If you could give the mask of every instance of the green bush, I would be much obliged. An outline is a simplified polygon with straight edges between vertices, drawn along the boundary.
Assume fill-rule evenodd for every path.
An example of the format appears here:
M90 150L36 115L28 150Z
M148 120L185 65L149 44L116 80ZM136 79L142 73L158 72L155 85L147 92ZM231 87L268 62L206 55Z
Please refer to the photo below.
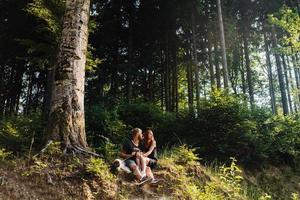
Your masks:
M16 152L22 152L26 151L30 148L32 137L36 142L33 144L38 145L42 138L42 123L41 118L39 114L35 114L28 116L15 116L3 118L0 122L0 145L8 150Z
M120 143L124 137L125 134L129 132L125 125L119 118L119 116L116 109L110 109L110 110L105 108L104 105L94 105L89 107L86 110L86 127L88 140L91 145L95 147L98 147L102 145L107 139L111 140L116 143Z
M157 127L164 121L165 117L163 112L159 108L152 104L148 103L135 103L131 104L124 104L119 108L118 112L120 116L120 119L126 124L131 126L132 127L146 128L147 127Z
M114 175L109 171L109 167L108 166L103 159L97 158L92 157L89 161L89 162L86 167L87 172L88 172L97 176L101 177L101 179L109 181L114 181L115 179Z
M7 151L3 148L1 149L0 150L0 162L4 162L6 159L10 157L12 153Z

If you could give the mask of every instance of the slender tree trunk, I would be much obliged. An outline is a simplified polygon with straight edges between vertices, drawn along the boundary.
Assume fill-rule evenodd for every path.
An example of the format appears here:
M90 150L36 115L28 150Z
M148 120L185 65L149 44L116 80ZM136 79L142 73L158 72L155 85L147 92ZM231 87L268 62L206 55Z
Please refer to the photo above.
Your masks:
M219 27L220 31L219 30L221 44L222 56L223 74L224 84L224 88L228 88L229 86L229 79L227 63L226 49L225 40L225 36L223 23L222 10L221 5L221 1L219 0L217 0L218 14Z
M274 87L273 82L273 77L272 66L270 57L270 53L268 44L266 36L266 33L264 33L264 37L265 49L267 66L268 72L269 90L270 95L271 99L271 106L272 112L273 114L277 114L276 103Z
M128 44L128 66L126 79L127 89L126 94L127 92L127 101L130 102L132 98L132 79L133 61L133 27L134 15L133 17L134 7L133 2L130 1L129 4L129 25Z
M279 54L276 52L274 53L277 67L278 76L280 89L281 93L281 97L282 101L283 111L284 115L285 115L289 114L288 105L287 101L285 85L283 75L281 63ZM271 33L272 37L273 48L277 48L277 43L278 45L277 39L275 33L275 29L273 25Z
M24 114L27 115L30 113L31 102L32 100L32 96L33 80L33 72L30 71L28 78L28 85L26 97L26 105L24 110ZM46 94L44 98L47 99L47 98Z
M219 63L219 59L218 46L217 42L215 39L214 48L214 60L216 72L216 74L217 88L220 89L221 87L221 75Z
M208 58L209 70L210 76L211 88L212 92L214 90L216 86L215 79L213 64L212 57L212 47L210 37L209 38L209 39L207 43L208 45Z
M300 106L300 82L298 74L297 66L295 57L296 56L292 55L293 68L294 70L294 75L296 83L296 93L298 105Z
M240 48L241 53L240 51L241 59L240 71L242 83L242 91L245 96L246 94L246 89L247 91L245 76L244 57L243 45L241 45L241 50Z
M286 85L286 90L288 99L289 111L289 112L293 113L292 98L291 100L290 89L288 76L288 72L286 71L288 71L285 58L284 55L281 55L283 67L284 72L284 76Z
M199 114L200 104L200 89L199 72L198 60L197 49L196 32L195 12L195 9L193 9L192 14L192 29L193 47L194 57L195 75L195 80L196 88L195 86L196 92L195 90L196 97L196 101L197 111Z
M178 112L178 74L177 57L177 51L178 49L176 45L175 46L173 50L173 66L174 64L173 68L172 73L173 71L172 76L172 83L173 87L172 85L173 93L172 91L173 97L173 103L172 108L173 106L173 112L174 110L177 114Z
M65 149L74 152L80 151L80 149L87 147L84 117L84 90L85 68L88 37L88 25L90 0L66 0L66 10L64 16L63 26L60 46L59 47L57 66L55 70L55 78L53 88L50 110L50 115L46 132L47 136L51 139L61 141Z
M194 115L194 106L193 102L194 98L193 89L193 76L192 67L191 63L187 63L187 74L188 90L188 102L189 110L190 114ZM191 55L187 55L190 56L191 58Z
M247 77L248 89L250 100L251 107L252 106L254 106L254 95L252 79L252 75L250 63L249 52L248 35L247 33L248 31L246 27L245 30L243 34L244 50L245 57L246 73Z
M289 58L287 55L287 61L286 59L287 63L288 71L290 83L291 83L291 88L292 94L294 93L295 89L295 85L292 74L291 69L290 60L289 62ZM296 96L292 95L293 99L293 103L295 104L293 104L295 112L298 112L297 102L295 101L295 97Z
M165 55L165 62L164 69L165 67L164 74L164 78L165 100L166 111L170 111L170 93L169 86L169 75L170 77L169 70L169 35L167 30L166 32L166 38Z

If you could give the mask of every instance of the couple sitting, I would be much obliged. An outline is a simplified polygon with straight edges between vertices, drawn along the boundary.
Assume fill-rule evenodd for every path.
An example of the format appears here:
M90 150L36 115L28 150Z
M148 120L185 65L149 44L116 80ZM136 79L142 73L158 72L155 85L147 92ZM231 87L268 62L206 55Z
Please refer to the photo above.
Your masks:
M157 164L157 160L156 155L157 154L156 147L156 142L154 138L153 133L150 129L146 129L143 135L141 128L134 128L132 131L132 135L130 140L126 140L123 144L122 150L119 156L124 159L125 165L132 171L135 176L140 182L144 182L149 180L153 183L156 183L152 172L152 168Z

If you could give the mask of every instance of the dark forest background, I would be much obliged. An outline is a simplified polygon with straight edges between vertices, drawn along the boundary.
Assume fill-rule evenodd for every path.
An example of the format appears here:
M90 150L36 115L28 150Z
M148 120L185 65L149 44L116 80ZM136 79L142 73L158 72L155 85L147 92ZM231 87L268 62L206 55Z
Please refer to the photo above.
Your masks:
M268 162L279 164L285 163L296 167L300 160L300 127L299 114L300 104L299 37L300 31L299 4L298 0L283 1L277 0L225 0L220 3L222 14L224 33L220 28L217 0L93 0L91 4L88 55L86 69L85 102L86 128L88 143L99 152L106 154L124 139L132 127L152 127L160 147L181 143L186 143L195 147L200 155L208 160L220 159L225 160L232 155L245 164L262 164ZM32 140L35 148L40 148L43 140L43 130L46 124L50 104L49 99L53 69L55 65L64 11L64 0L0 0L0 146L16 152L28 151ZM221 47L225 42L225 49ZM226 36L223 41L222 34Z

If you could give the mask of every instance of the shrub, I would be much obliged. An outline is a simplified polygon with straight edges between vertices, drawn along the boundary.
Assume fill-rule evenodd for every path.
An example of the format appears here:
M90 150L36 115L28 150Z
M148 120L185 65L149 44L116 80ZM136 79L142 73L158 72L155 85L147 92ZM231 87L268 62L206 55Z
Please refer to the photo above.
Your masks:
M99 147L102 143L107 141L107 138L112 141L116 143L121 141L126 133L128 132L125 125L124 124L119 118L119 116L116 109L107 109L102 105L94 105L90 107L87 107L86 112L86 126L87 134L89 142L90 143L95 147Z
M34 137L36 142L34 143L38 145L41 140L42 134L42 124L41 119L39 114L33 114L35 115L25 116L14 116L5 118L0 121L0 146L1 146L11 151L18 152L23 152L28 150L30 146L32 138Z
M119 108L118 112L120 116L120 119L126 124L131 126L132 127L138 127L143 129L147 127L157 127L162 123L164 122L165 117L163 112L156 106L152 104L148 103L135 103L131 104L124 104Z
M115 179L114 175L109 171L109 168L103 159L97 158L92 157L89 161L89 162L86 167L87 172L88 172L95 175L99 177L103 180L112 181L116 180Z
M0 162L3 162L4 161L11 156L12 153L7 151L3 148L1 149L0 150Z
M241 183L243 179L242 175L242 171L236 164L237 160L234 158L229 158L231 159L231 163L229 167L227 167L224 165L220 167L220 171L219 176L221 180L221 181L229 190L228 195L233 198L237 196L241 193L242 190Z

